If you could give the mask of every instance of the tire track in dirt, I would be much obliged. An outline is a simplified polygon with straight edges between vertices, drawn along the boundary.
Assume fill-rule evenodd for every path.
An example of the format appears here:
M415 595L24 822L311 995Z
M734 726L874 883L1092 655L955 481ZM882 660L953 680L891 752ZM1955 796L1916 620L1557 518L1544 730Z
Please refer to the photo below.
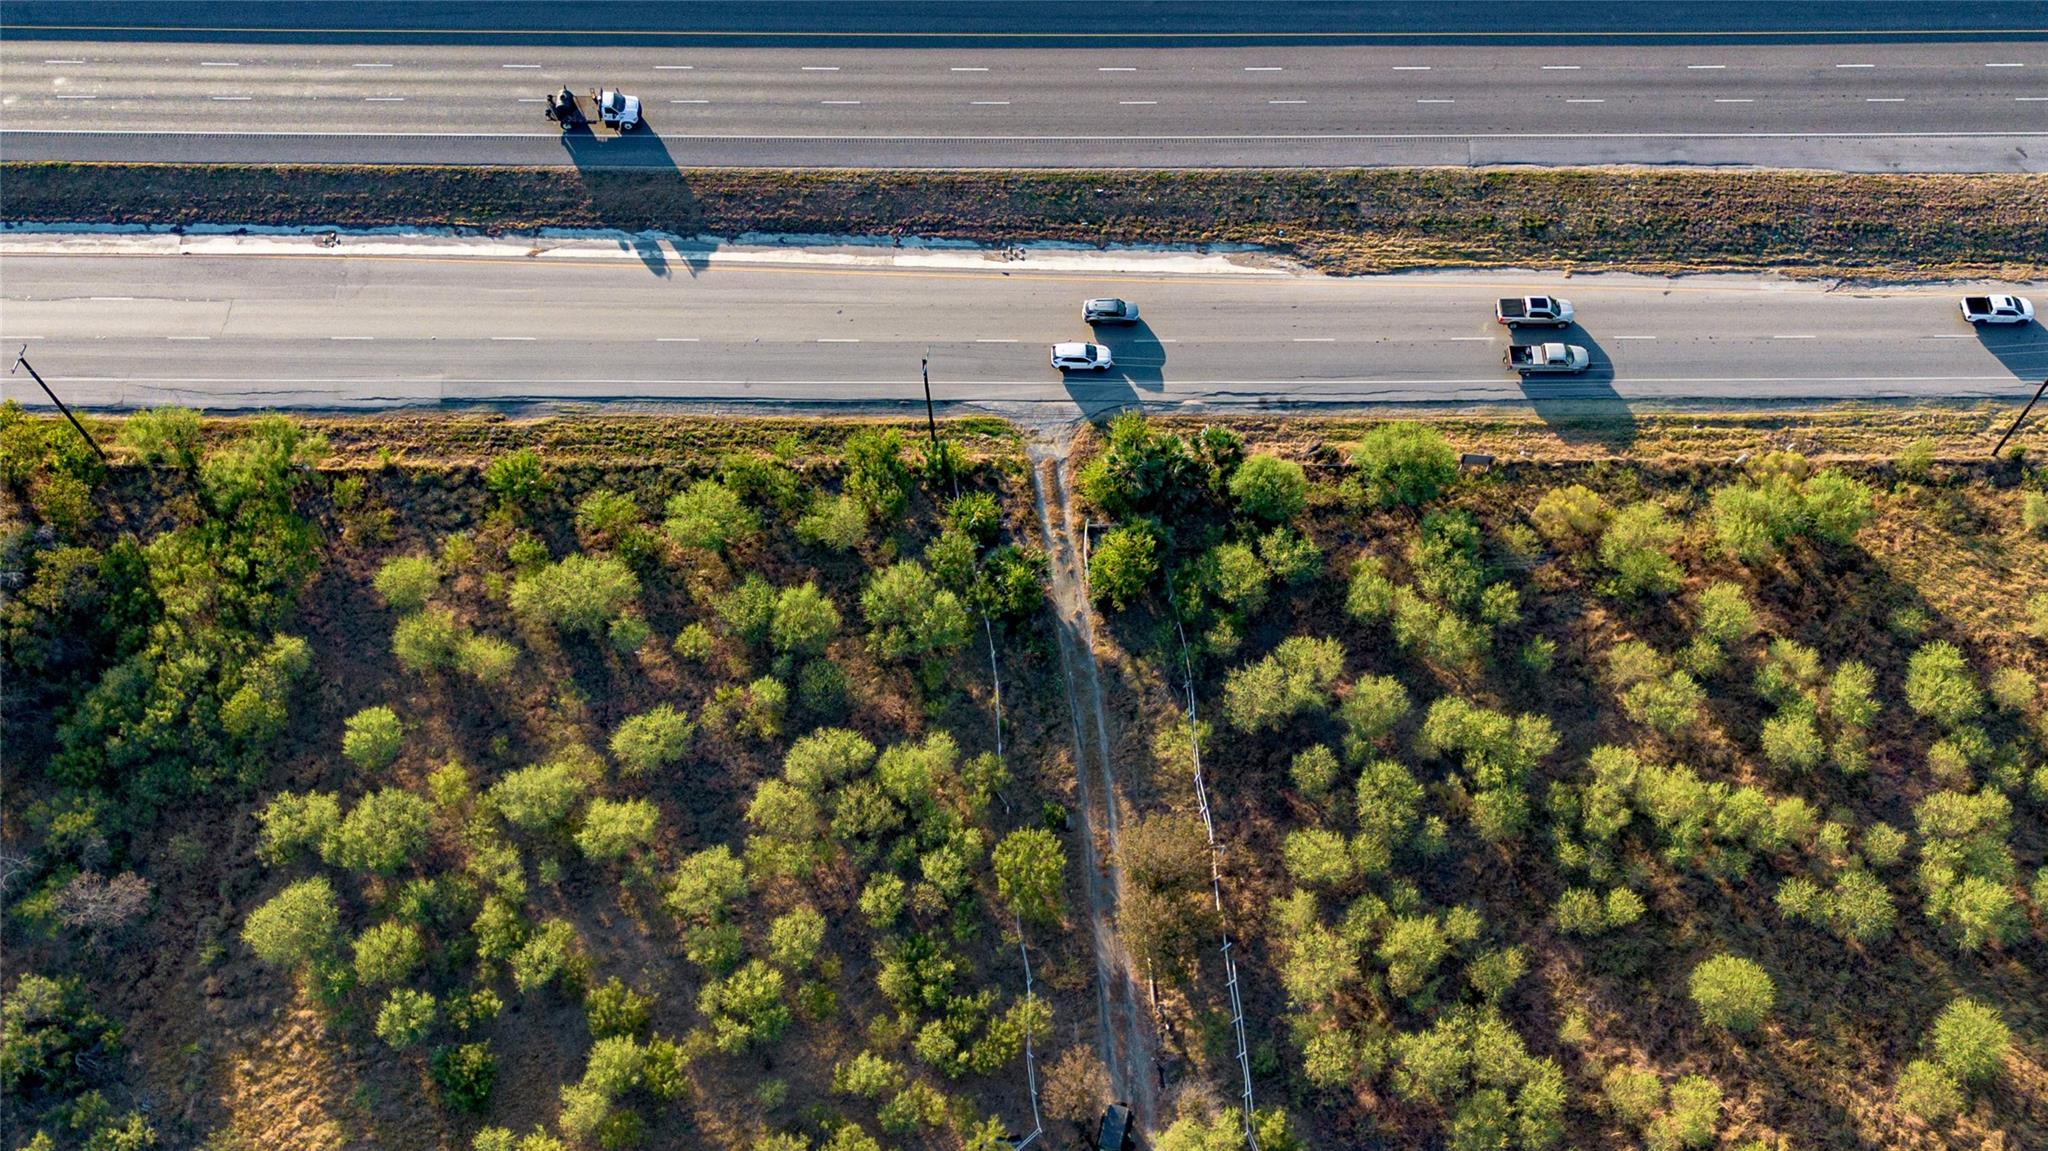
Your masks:
M1068 493L1072 429L1063 429L1050 442L1038 441L1029 448L1034 499L1047 552L1056 636L1069 703L1082 822L1082 863L1097 973L1098 1048L1118 1097L1130 1104L1141 1129L1154 1127L1158 1091L1156 1045L1127 955L1115 928L1123 881L1116 859L1120 828L1118 794L1107 719L1093 647L1093 619L1076 542L1078 531ZM1098 854L1098 834L1106 853Z

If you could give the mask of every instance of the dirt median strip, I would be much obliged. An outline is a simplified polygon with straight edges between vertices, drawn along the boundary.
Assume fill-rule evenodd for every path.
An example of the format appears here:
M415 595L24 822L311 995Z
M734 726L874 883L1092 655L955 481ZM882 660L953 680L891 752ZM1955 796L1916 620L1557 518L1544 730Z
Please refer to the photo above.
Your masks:
M894 235L1009 243L1043 240L1089 243L1254 244L1293 254L1321 271L1350 274L1442 267L1526 267L1653 272L1776 270L1789 274L1891 279L1959 276L2030 279L2048 272L2048 175L1914 175L1641 169L1491 170L1459 169L923 172L715 169L669 172L504 168L0 163L8 221L172 226L206 224L454 227L507 233L559 226L731 236L747 233Z

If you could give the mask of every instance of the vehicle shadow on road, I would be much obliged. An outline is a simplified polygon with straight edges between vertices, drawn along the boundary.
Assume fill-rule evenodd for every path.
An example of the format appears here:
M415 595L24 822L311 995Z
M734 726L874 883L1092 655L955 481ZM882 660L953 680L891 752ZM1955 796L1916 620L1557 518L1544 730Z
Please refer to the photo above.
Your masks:
M673 173L679 181L683 178L665 143L644 119L632 133L621 135L597 132L585 123L561 129L561 145L576 169L590 203L599 216L602 225L633 233L617 241L621 248L634 254L654 276L665 278L671 275L670 253L657 239L642 234L650 225L631 200L609 186L608 173L628 170L638 173L653 171ZM676 253L692 277L703 268L709 253Z
M2037 384L2048 375L2048 329L2037 322L2024 325L2005 326L1979 325L1975 333L1981 346L1995 357L2006 369L2023 382Z
M1130 381L1113 370L1106 373L1087 371L1062 371L1064 386L1070 399L1077 407L1082 418L1089 420L1105 419L1127 409L1136 409L1142 406L1137 392Z
M1114 363L1110 375L1125 380L1135 388L1150 392L1162 392L1164 388L1163 375L1167 354L1164 346L1148 323L1141 316L1136 323L1126 327L1103 327L1097 329L1096 339L1110 349Z
M1525 374L1520 381L1521 390L1538 417L1560 439L1568 443L1591 443L1617 450L1629 448L1637 435L1632 411L1613 386L1615 370L1606 350L1583 328L1575 324L1554 334L1533 332L1513 337L1515 343L1532 343L1556 340L1586 348L1591 364L1581 375Z

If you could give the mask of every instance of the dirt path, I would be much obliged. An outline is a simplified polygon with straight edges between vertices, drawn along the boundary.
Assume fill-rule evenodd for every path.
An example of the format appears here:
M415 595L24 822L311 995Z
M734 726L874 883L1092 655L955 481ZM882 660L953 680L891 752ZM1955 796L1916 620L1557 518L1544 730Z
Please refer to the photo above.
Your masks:
M1048 555L1056 632L1070 708L1081 813L1084 884L1097 969L1098 1047L1117 1096L1131 1105L1142 1129L1153 1129L1157 1116L1158 1070L1156 1041L1128 957L1117 934L1115 918L1123 881L1115 858L1120 826L1118 789L1093 642L1092 619L1078 543L1082 530L1069 499L1071 430L1030 447L1034 497Z

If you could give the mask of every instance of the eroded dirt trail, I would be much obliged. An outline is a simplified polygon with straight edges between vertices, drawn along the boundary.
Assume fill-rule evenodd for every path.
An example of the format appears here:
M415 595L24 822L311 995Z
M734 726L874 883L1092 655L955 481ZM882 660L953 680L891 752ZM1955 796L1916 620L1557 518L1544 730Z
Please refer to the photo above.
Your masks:
M1117 1096L1130 1104L1144 1129L1155 1127L1158 1091L1156 1041L1126 952L1116 930L1116 914L1122 891L1122 875L1115 859L1120 827L1119 793L1107 719L1093 647L1093 625L1079 543L1084 529L1069 498L1071 430L1063 430L1029 448L1034 498L1048 559L1056 634L1070 710L1082 824L1080 837L1086 900L1097 971L1098 1046Z

